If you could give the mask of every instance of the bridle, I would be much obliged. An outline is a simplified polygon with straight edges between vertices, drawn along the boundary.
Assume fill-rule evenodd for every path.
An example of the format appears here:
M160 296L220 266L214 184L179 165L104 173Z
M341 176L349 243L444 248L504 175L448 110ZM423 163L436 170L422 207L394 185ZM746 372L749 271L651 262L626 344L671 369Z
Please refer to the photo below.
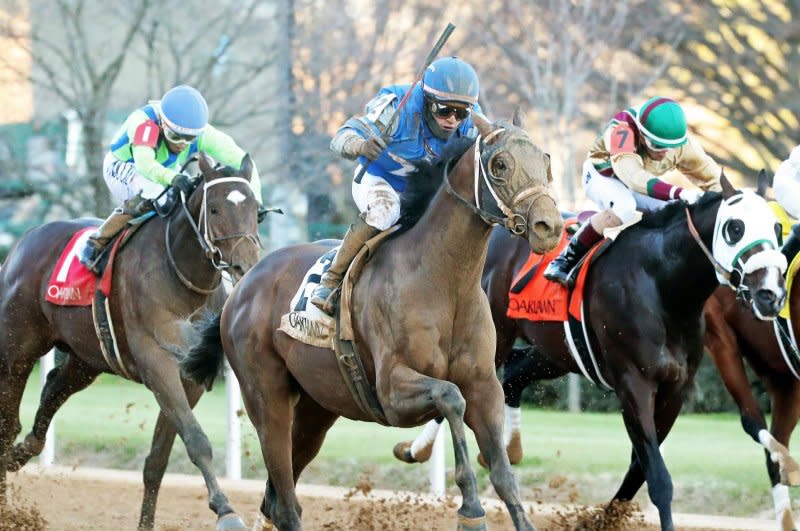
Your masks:
M232 183L250 185L247 179L240 177L222 177L203 183L203 197L198 222L196 223L187 207L187 199L183 191L180 192L180 203L186 218L189 222L198 242L203 250L204 254L216 271L214 285L210 288L202 288L195 285L181 272L172 254L170 243L170 226L173 215L168 218L165 231L167 254L170 265L183 285L192 291L206 295L213 293L219 287L221 280L221 272L226 271L231 268L231 264L223 260L222 252L216 244L223 241L234 239L238 240L233 246L233 250L243 241L248 241L257 247L262 246L257 234L241 232L223 236L214 236L208 220L207 201L208 190L213 186ZM199 230L201 225L204 231Z
M499 150L499 146L492 150L487 149L487 142L507 129L501 127L493 131L483 139L479 134L475 140L474 159L474 203L469 201L457 193L450 183L449 176L449 160L445 163L444 172L444 180L448 192L471 210L480 216L483 221L490 225L502 225L511 232L518 236L524 235L528 229L530 212L534 204L542 197L550 198L555 206L555 201L550 194L547 186L537 185L527 186L515 192L510 201L510 205L502 200L495 189L496 186L504 187L508 185L507 179L495 176L491 171L488 164L494 154ZM514 212L514 207L526 199L531 199L524 215ZM488 191L491 202L485 207L484 197Z
M686 210L688 228L691 235L715 270L719 282L729 286L734 290L736 298L748 304L752 303L752 294L749 287L743 281L746 275L764 267L775 266L781 269L781 255L768 240L759 239L748 244L737 253L731 264L730 270L717 260L700 238L698 230L693 222L688 206ZM760 245L763 249L752 255L745 262L744 254ZM715 222L715 235L719 230L720 218L718 213ZM783 259L783 268L785 271L785 259Z

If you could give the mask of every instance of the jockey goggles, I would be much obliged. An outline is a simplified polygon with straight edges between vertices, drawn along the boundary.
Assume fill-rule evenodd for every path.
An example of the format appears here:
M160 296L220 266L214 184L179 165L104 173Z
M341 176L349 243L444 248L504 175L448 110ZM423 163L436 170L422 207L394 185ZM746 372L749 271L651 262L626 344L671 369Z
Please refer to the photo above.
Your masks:
M192 143L197 137L196 135L181 134L174 131L164 124L162 128L165 138L170 142L174 144L183 145L187 145Z
M647 149L655 153L663 153L669 151L670 148L668 147L659 146L655 144L649 139L644 135L642 135L645 144Z
M446 119L454 115L458 121L464 121L470 114L470 108L450 106L433 101L430 105L430 109L432 114L440 118Z

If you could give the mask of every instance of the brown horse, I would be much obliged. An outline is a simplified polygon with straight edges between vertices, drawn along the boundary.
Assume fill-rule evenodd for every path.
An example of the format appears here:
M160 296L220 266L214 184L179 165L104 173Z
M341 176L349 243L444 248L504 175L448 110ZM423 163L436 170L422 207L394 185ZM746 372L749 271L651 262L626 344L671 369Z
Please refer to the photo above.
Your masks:
M172 352L182 339L181 324L202 307L219 285L221 270L227 270L237 280L258 260L257 220L258 204L248 184L253 165L247 160L239 171L212 168L210 160L201 155L199 166L202 176L194 192L185 202L180 200L169 216L153 218L141 227L128 244L121 248L116 259L110 307L121 357L121 369L129 379L145 384L154 394L161 410L144 475L145 494L139 528L152 529L158 489L176 431L180 434L192 462L201 470L208 486L210 508L217 514L219 529L245 529L218 484L211 466L211 445L191 411L202 392L202 387L182 380ZM98 223L97 219L47 223L26 233L13 247L0 273L0 480L0 493L5 493L5 472L17 470L41 451L49 423L58 409L71 395L87 387L101 373L114 371L105 359L96 334L90 307L57 306L45 301L45 291L59 255L76 231ZM19 406L25 384L37 359L55 346L68 354L67 359L49 374L31 432L12 449L12 443L20 431Z
M584 295L585 326L590 332L590 346L597 364L594 370L571 356L563 324L507 318L509 287L530 253L499 231L491 240L482 282L488 296L497 332L496 364L507 363L516 339L525 338L533 347L523 356L514 356L505 369L503 385L507 405L519 407L519 394L530 382L558 377L571 372L586 372L615 391L621 402L624 421L633 447L630 468L614 500L631 500L646 479L651 500L659 510L662 529L673 529L671 511L672 483L659 449L675 421L702 354L702 305L719 283L714 269L719 266L723 281L734 270L738 291L749 289L753 296L752 308L765 316L776 316L785 294L776 249L777 243L770 218L774 220L764 200L751 192L737 193L723 177L724 195L709 192L694 206L678 203L646 216L639 224L623 231L593 265L588 274ZM433 439L429 428L425 440L399 443L394 454L408 463L429 455L428 441ZM693 238L688 220L694 220L700 240ZM698 243L713 249L714 265ZM742 261L755 260L749 269ZM513 437L507 437L505 443L514 442Z
M788 531L796 528L792 513L788 485L795 486L800 485L800 467L788 452L789 440L800 416L800 369L796 338L800 337L800 291L794 288L789 295L790 321L792 329L782 332L775 322L766 322L755 318L729 290L718 289L706 303L705 314L707 325L705 345L722 378L723 382L739 408L743 430L757 442L765 447L767 471L772 488L776 518L781 529ZM744 365L744 358L764 383L771 402L772 417L769 429L758 403L753 394ZM764 195L766 188L763 172L759 184L759 193ZM776 334L782 334L786 340L794 344L779 345Z
M351 297L355 341L387 425L413 427L439 415L449 420L457 462L455 478L464 498L458 511L460 528L485 529L485 514L478 498L476 479L468 459L464 423L472 429L491 469L490 478L500 498L504 500L517 529L531 529L502 442L502 390L495 374L493 359L494 332L488 304L479 284L492 223L503 223L527 238L529 248L541 253L555 246L563 222L550 190L549 156L537 148L523 130L511 124L492 129L490 124L478 121L483 139L455 142L435 165L422 164L409 178L400 222L404 231L388 240L364 269ZM318 452L328 429L340 415L367 422L375 419L360 409L340 375L332 350L303 345L277 329L305 272L332 244L315 243L282 249L263 258L233 291L221 316L211 320L204 330L201 341L181 364L196 381L212 380L223 360L223 351L240 380L246 409L258 433L268 472L267 490L261 508L262 522L271 521L282 531L301 529L300 508L294 487L301 473Z

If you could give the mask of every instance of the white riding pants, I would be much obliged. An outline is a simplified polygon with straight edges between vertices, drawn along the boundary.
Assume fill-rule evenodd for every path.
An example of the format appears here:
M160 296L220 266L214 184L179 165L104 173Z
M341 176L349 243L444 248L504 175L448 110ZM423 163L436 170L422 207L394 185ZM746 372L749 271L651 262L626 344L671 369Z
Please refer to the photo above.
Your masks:
M133 162L123 162L110 153L106 153L103 164L103 173L104 179L117 203L121 203L130 199L141 192L143 198L152 199L164 192L165 186L151 181L140 174Z
M637 210L644 212L654 211L662 208L669 203L631 190L617 178L602 176L588 159L583 166L583 184L586 195L597 204L601 210L611 209L614 213L624 224L633 220Z
M365 214L365 222L375 228L382 231L391 227L399 220L401 199L399 195L385 179L365 172L360 183L352 182L352 194L359 211ZM356 174L361 167L356 168Z

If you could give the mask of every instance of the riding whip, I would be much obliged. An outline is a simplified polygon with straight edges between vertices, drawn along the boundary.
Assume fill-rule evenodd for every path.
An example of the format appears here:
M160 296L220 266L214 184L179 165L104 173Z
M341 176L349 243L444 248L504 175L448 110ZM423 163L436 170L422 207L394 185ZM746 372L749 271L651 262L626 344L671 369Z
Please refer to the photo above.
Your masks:
M387 125L384 136L384 140L389 131L391 131L394 125L413 90L421 80L424 73L436 57L456 27L451 23L448 24L427 56L424 63L418 72L415 80L398 104ZM371 161L368 161L362 165L355 179L355 183L360 183L364 174L365 174L368 166Z

